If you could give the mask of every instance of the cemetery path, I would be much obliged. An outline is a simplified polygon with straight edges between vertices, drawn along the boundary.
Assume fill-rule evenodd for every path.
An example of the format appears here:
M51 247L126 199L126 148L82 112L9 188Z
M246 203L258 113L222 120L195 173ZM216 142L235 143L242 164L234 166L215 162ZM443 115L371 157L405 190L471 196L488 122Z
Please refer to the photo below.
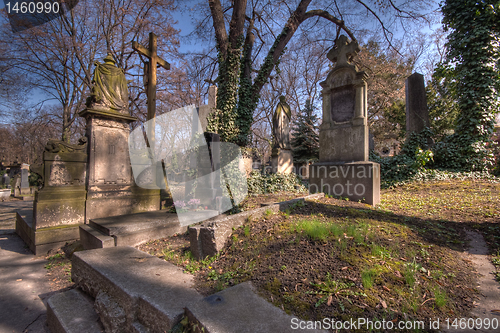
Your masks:
M15 211L25 209L32 209L33 205L33 201L10 200L8 201L0 202L0 235L11 234L15 234Z
M45 265L48 260L37 258L26 248L24 242L15 233L15 210L29 208L34 202L13 200L0 203L0 322L0 333L20 332L39 333L46 333L46 310L44 302L50 295L50 287L47 282Z
M0 282L0 321L0 332L5 333L15 332L44 333L49 331L46 328L46 310L44 302L51 294L50 286L47 282L45 265L48 260L36 258L24 245L24 243L16 234L0 235Z
M463 253L464 260L468 260L473 263L478 273L477 286L479 293L478 301L474 303L478 304L471 312L471 316L475 317L484 323L486 319L491 320L496 319L500 323L500 285L495 279L493 273L495 269L488 255L488 251L486 243L482 235L476 231L464 229L470 242L470 247L467 251ZM451 332L469 332L468 330L451 328L447 329L446 326L442 331L446 333ZM480 329L475 330L470 330L470 332L492 332L492 330Z
M484 319L487 318L491 320L495 318L500 322L500 285L495 279L493 273L495 269L488 255L488 250L486 244L482 235L475 231L466 230L467 235L470 240L470 248L466 254L466 255L474 264L477 270L480 275L478 279L478 288L480 292L480 297L478 306L470 313L478 318ZM489 332L486 330L478 330L475 332Z

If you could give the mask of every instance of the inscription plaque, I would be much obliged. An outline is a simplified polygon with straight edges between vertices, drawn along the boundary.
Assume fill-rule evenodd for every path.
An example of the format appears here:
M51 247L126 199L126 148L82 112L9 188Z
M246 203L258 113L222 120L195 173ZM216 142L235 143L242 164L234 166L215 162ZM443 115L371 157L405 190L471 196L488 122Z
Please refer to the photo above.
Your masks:
M333 90L331 94L331 117L332 121L337 122L343 122L350 121L354 117L355 101L355 89L353 86L349 86L338 89Z

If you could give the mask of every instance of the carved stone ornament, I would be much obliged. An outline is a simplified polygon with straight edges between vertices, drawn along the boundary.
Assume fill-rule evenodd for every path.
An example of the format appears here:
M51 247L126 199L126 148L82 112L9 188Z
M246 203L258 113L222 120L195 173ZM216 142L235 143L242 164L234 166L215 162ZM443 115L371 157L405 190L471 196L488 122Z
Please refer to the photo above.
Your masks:
M348 38L342 34L336 42L335 46L328 52L327 57L331 62L336 62L336 66L334 67L354 66L351 62L353 57L360 52L360 49L357 41L348 42Z
M85 137L81 137L78 144L70 144L63 141L53 139L49 140L45 147L45 151L52 153L56 153L77 152L86 153L87 143L87 138Z

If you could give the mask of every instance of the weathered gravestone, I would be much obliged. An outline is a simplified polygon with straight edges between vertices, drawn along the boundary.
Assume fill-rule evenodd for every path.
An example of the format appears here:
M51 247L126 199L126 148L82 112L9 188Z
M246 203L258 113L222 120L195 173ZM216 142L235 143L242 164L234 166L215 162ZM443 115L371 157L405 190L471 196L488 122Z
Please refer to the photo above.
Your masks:
M9 173L7 173L2 176L2 185L7 186L5 187L10 188L10 178L8 174Z
M360 51L356 41L348 43L347 37L340 36L335 47L327 53L328 58L336 64L325 81L321 82L323 102L323 121L320 127L319 141L320 149L318 162L311 165L309 175L309 187L310 193L322 192L332 195L346 197L356 201L363 200L372 205L379 203L380 199L380 171L379 164L368 161L369 145L369 133L367 121L367 89L366 80L367 76L365 72L358 72L356 66L350 63L352 57Z
M35 193L32 212L18 213L16 219L16 232L35 254L41 254L64 245L68 241L78 239L79 235L78 226L85 222L85 204L86 192L85 188L87 157L87 138L81 138L79 144L74 145L58 140L49 140L43 154L43 164L39 166L31 166L31 171L40 175L43 182L43 187Z
M20 194L22 195L31 194L29 184L29 167L31 167L27 164L22 164L21 167L21 180L19 190L20 188Z
M94 75L94 87L86 109L78 114L86 119L86 135L88 139L87 194L85 221L96 218L128 214L160 209L159 191L142 188L136 185L132 176L128 144L130 129L130 123L138 119L131 116L128 107L128 92L127 83L123 71L115 66L115 62L112 56L108 54L104 64L97 63Z
M290 174L293 170L293 159L290 141L289 137L290 127L291 111L290 106L286 103L285 96L280 96L280 100L273 115L273 144L271 160L272 167L272 171L277 173Z
M405 84L406 102L406 124L407 138L412 133L419 133L426 127L430 127L430 122L427 103L424 79L423 74L415 73L408 77Z
M193 182L186 182L186 198L195 198L200 200L200 205L209 207L211 209L219 209L216 201L222 196L220 172L214 172L220 169L220 137L217 133L206 132L208 124L208 119L211 113L215 112L216 106L217 87L213 85L209 87L208 104L197 107L192 122L192 136L193 138L202 133L203 133L208 149L200 149L190 156L190 170L197 170L196 174L187 177L187 179L196 180L196 184Z

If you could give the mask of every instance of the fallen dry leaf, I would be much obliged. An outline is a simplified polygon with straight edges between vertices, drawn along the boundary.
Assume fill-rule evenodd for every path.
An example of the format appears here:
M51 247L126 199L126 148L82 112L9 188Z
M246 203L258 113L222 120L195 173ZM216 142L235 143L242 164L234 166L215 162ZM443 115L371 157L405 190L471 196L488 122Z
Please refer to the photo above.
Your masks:
M349 268L347 267L342 267L341 270L347 270Z
M330 306L332 302L333 298L332 294L331 296L330 294L327 300L327 305Z
M397 277L402 278L402 276L400 272L396 270L394 273Z
M385 286L383 286L383 289L387 291L388 292L392 291L389 289L391 288L389 288Z
M383 299L381 302L382 307L385 309L387 308L387 305L385 301Z

